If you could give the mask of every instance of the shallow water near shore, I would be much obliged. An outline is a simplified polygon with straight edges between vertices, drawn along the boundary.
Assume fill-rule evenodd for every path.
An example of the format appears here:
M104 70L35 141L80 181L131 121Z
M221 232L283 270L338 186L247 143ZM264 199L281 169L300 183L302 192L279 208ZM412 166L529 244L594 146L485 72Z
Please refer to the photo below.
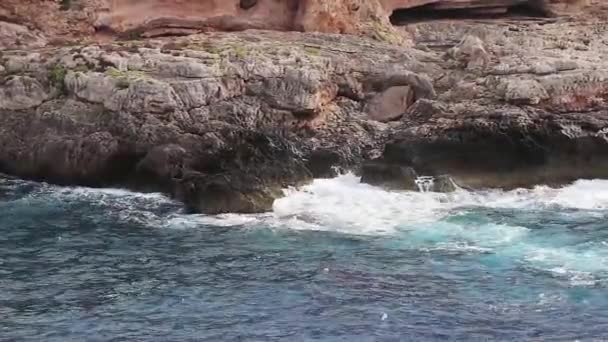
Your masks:
M103 341L118 340L141 341L235 340L260 341L381 341L457 339L467 340L594 339L608 336L608 180L582 180L557 190L541 186L532 190L438 193L389 192L360 183L352 174L328 180L319 180L301 189L286 190L286 196L275 203L274 212L260 215L186 215L179 204L159 194L142 194L113 189L65 188L0 176L0 341Z

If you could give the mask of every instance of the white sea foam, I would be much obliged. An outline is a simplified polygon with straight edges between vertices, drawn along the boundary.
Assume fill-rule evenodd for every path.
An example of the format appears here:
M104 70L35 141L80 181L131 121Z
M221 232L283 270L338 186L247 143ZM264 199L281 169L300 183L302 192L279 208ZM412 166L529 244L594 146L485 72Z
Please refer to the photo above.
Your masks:
M548 270L557 276L565 276L577 283L594 281L593 275L608 272L608 250L597 246L584 246L569 247L565 246L545 247L532 244L525 247L522 253L529 264L541 269Z
M420 223L437 221L445 215L444 208L449 205L448 195L442 194L411 192L392 192L368 185L360 183L358 177L348 174L335 179L316 180L311 184L300 189L292 189L286 190L286 196L276 201L274 205L274 214L277 219L293 219L297 222L309 223L304 225L295 224L294 229L312 229L333 230L361 234L374 234L393 233L399 227L413 223Z
M279 228L314 230L331 230L354 234L390 234L419 227L433 227L425 224L437 222L465 208L475 207L525 209L573 209L596 210L608 209L608 180L581 180L562 188L557 189L541 186L531 189L521 189L510 191L490 190L473 192L462 190L447 194L430 192L390 191L360 183L359 178L352 174L346 174L333 179L319 179L308 185L297 189L285 189L285 197L275 201L273 213L254 215L229 214L213 216L197 215L187 215L176 212L167 216L154 218L154 214L146 215L161 226L194 227L201 224L220 226L257 226L261 225ZM145 194L119 189L96 189L81 187L57 187L42 185L40 189L24 199L29 200L42 196L49 196L56 200L65 202L86 200L95 205L106 206L122 213L123 218L133 214L140 216L142 210L152 211L162 205L178 204L159 193ZM459 225L443 226L439 228L446 234L462 236L473 233L477 239L488 240L491 235L498 236L503 240L526 233L523 227L489 226L483 231L472 231Z
M361 183L355 175L347 174L334 179L317 180L299 189L287 189L285 197L276 201L273 213L262 215L227 215L210 218L199 217L204 223L224 226L237 225L248 225L303 230L323 230L362 235L394 235L407 247L429 252L451 252L481 254L496 253L501 257L524 263L530 267L544 271L563 270L564 274L558 276L569 280L572 286L590 286L596 282L598 275L608 272L608 251L600 245L590 246L588 250L581 250L579 246L568 246L556 241L554 246L548 247L534 235L529 228L506 223L493 222L491 218L472 222L450 219L475 208L530 210L585 210L584 215L608 208L608 181L598 180L583 180L558 189L541 186L531 189L521 189L510 191L491 190L475 192L460 190L449 194L389 191Z
M145 193L135 192L123 189L111 188L99 188L77 187L59 187L54 192L54 196L63 199L72 199L77 200L90 199L103 202L101 203L116 203L116 201L121 203L129 201L136 201L152 203L166 202L164 203L173 202L167 197L160 193Z
M596 213L604 217L603 210L608 209L608 180L582 180L558 189L541 186L531 189L521 189L510 191L490 190L473 192L464 190L448 193L390 191L360 183L359 178L349 173L333 179L320 179L298 189L285 189L285 197L275 201L273 212L253 215L228 214L222 215L187 215L179 210L179 204L160 194L142 194L118 189L60 188L43 185L41 189L25 198L50 197L61 202L84 201L107 208L110 214L124 221L142 223L152 227L182 229L194 229L204 226L255 228L259 227L283 230L307 230L330 231L359 235L392 235L407 248L415 248L425 252L496 253L512 260L517 260L531 267L552 273L557 277L568 277L574 286L588 286L597 280L597 275L608 273L608 251L601 241L586 249L557 242L548 244L537 239L529 228L494 220L490 217L470 220L466 215L476 208L564 211L575 212L582 209L584 215ZM163 206L171 206L170 210L158 211Z
M359 178L352 174L346 174L333 179L319 179L310 184L297 189L285 189L285 197L275 201L273 213L251 215L229 214L212 216L202 215L187 215L177 212L164 217L149 218L162 227L193 228L201 225L228 226L260 226L306 230L328 230L362 235L388 234L415 229L433 229L429 223L435 223L465 208L478 207L516 209L572 209L599 210L608 208L608 180L582 180L565 187L557 189L541 186L531 189L519 189L511 191L490 190L473 192L461 190L451 193L444 193L401 191L387 191L380 188L360 183ZM125 218L142 210L153 210L161 205L176 203L161 194L144 194L118 189L95 189L79 187L55 188L46 187L39 192L53 193L53 197L63 201L88 199L93 203L110 207L123 212ZM461 225L443 225L434 229L457 236L475 235L476 240L509 242L509 239L517 238L527 230L522 227L488 225L482 230L470 229Z
M476 207L516 209L608 209L608 181L600 180L583 180L562 188L557 189L541 186L531 189L519 189L511 191L490 190L475 192L460 190L453 193L411 192L386 191L376 187L360 183L358 178L350 173L334 179L315 180L312 184L298 189L286 190L286 197L275 201L274 214L276 218L292 218L310 223L322 229L332 229L359 234L393 233L401 227L439 221L446 216L453 215L458 208ZM503 229L500 235L508 239L507 229L521 231L517 226ZM293 228L304 228L297 225Z

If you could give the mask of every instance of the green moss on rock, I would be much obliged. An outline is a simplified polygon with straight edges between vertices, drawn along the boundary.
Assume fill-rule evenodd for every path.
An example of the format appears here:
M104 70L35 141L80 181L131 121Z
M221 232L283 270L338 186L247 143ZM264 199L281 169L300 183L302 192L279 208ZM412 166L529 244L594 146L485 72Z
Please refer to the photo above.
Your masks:
M50 84L63 92L65 92L66 88L65 87L65 79L67 72L67 70L62 65L56 64L49 72L48 79Z
M124 71L119 70L113 67L109 67L111 68L106 69L105 74L117 80L117 87L121 89L125 89L129 87L132 81L139 79L145 78L146 74L141 71L132 70Z

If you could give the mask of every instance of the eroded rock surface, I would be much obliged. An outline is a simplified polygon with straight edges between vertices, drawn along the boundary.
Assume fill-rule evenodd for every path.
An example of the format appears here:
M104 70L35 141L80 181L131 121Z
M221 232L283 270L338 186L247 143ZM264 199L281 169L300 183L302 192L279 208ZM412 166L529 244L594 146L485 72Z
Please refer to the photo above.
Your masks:
M460 187L514 187L541 183L560 184L577 178L608 177L608 81L606 23L600 11L580 21L565 18L548 20L510 21L441 20L404 26L402 35L413 37L414 49L349 35L259 31L196 34L188 37L155 39L2 52L0 65L0 171L24 177L43 179L61 184L82 184L94 186L121 186L148 191L163 191L183 201L191 210L209 213L267 211L283 187L300 185L315 177L330 177L340 170L367 171L364 180L412 189L403 170L412 170L418 175L439 177L448 173Z
M314 176L330 176L336 166L351 168L381 153L383 138L388 131L388 125L368 119L366 99L383 92L375 86L390 78L396 86L410 86L412 94L428 95L430 82L425 73L437 73L438 67L418 62L428 53L416 50L410 51L350 36L252 31L247 33L203 35L177 40L135 41L121 44L68 47L25 53L18 51L4 53L2 63L4 70L0 88L0 170L8 173L65 184L83 184L95 186L119 185L144 190L165 191L184 201L193 210L214 213L230 211L255 212L268 210L283 188L308 181Z
M373 162L412 168L422 175L450 174L457 184L473 188L486 187L512 188L537 184L559 185L580 178L607 177L608 151L605 138L608 121L608 109L607 65L599 55L608 49L603 18L583 26L571 21L561 21L524 24L511 21L508 25L485 23L444 21L413 25L406 28L417 39L417 46L428 51L433 51L442 59L443 74L435 79L434 85L437 95L434 99L419 101L408 109L402 117L400 127L394 127L381 159Z

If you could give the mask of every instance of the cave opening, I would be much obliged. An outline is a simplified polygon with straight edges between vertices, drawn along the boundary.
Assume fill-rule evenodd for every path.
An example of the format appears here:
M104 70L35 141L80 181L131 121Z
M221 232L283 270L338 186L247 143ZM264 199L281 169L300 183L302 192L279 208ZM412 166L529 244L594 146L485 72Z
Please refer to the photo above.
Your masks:
M535 1L514 3L510 6L495 6L468 8L450 8L440 7L435 3L411 8L394 10L390 17L391 24L398 26L427 21L444 20L490 19L529 18L547 18L547 12L543 10L542 6L535 5Z

